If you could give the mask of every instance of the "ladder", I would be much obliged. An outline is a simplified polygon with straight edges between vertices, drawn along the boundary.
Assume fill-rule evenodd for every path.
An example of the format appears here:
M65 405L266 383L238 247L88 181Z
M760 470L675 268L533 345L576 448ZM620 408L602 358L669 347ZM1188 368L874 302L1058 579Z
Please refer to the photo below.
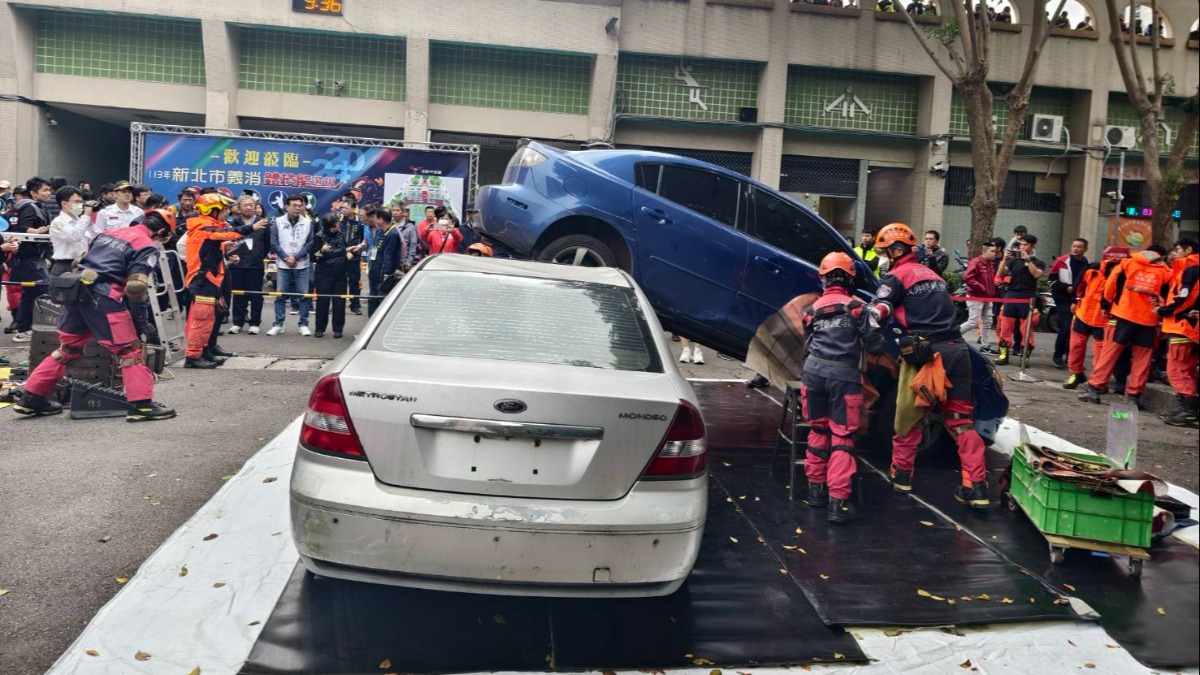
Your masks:
M160 339L161 345L146 345L145 349L163 351L163 364L169 364L179 359L186 352L186 321L179 303L178 294L173 282L172 265L177 265L179 270L184 270L177 251L167 250L159 243L158 273L154 278L152 305L155 323Z

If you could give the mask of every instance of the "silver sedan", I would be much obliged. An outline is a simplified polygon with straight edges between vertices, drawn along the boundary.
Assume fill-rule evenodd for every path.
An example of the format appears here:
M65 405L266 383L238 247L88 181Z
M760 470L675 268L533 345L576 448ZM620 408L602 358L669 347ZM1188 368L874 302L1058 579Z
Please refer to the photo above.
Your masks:
M681 586L696 560L706 517L707 459L704 426L693 389L677 370L649 302L627 274L614 268L588 268L451 255L432 256L410 272L384 302L357 341L330 366L310 395L291 481L291 523L295 542L307 570L322 576L444 590L517 595L620 597L666 595Z

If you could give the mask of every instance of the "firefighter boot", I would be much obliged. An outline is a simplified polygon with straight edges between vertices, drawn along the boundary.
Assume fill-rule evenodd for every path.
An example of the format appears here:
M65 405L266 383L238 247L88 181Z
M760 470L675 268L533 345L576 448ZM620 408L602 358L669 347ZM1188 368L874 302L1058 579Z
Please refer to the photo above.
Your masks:
M184 368L207 369L212 369L218 367L218 364L202 356L201 358L185 358Z
M959 502L966 505L972 509L983 510L989 507L989 498L987 492L987 482L973 482L968 485L965 484L958 486L955 492L955 499Z
M130 401L129 408L126 417L127 422L138 422L164 420L172 418L176 416L176 411L171 408L150 400L143 400L139 401Z
M1108 392L1104 390L1100 389L1088 384L1083 392L1078 396L1078 400L1083 402L1096 403L1098 404L1102 402L1101 397Z
M825 506L829 500L828 491L828 487L826 483L809 482L808 487L808 493L805 502L809 507L818 507Z
M1082 373L1072 373L1063 385L1063 389L1073 390L1078 388L1082 384L1086 382L1086 376Z
M30 416L47 416L59 414L63 411L63 405L57 401L33 394L22 389L12 408L19 414Z
M839 524L843 524L848 522L854 518L855 511L853 506L849 499L835 499L831 498L828 504L826 521L832 523Z
M201 359L215 363L218 367L224 365L227 359L217 355L210 349L205 349L202 353Z
M911 492L912 488L912 471L899 469L892 466L890 472L890 477L893 489L899 492Z
M225 349L219 345L217 345L208 349L211 355L223 358L228 358L236 356L236 354Z
M1145 409L1141 394L1126 394L1125 399L1126 403L1136 407L1140 411L1144 411Z
M999 355L994 363L997 365L1008 365L1009 361L1009 346L1005 345L1001 345L999 349Z
M1179 397L1178 407L1166 418L1165 423L1172 426L1187 427L1195 428L1200 426L1200 396Z

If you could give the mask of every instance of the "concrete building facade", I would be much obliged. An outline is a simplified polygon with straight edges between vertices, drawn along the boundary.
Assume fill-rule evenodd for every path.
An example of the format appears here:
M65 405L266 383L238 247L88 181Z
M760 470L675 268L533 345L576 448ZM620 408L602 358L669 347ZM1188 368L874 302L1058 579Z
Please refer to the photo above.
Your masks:
M481 182L497 181L518 138L533 137L572 147L595 140L693 155L751 175L808 203L846 234L897 220L942 231L947 248L962 247L968 228L971 175L965 110L950 81L934 66L899 15L778 0L461 0L433 3L410 0L339 0L340 16L295 11L305 0L213 0L195 4L178 0L4 0L0 19L0 176L19 181L34 173L100 182L124 177L128 163L128 124L132 121L481 144ZM1047 44L1035 82L1030 113L1061 117L1064 133L1059 142L1021 141L996 229L1003 235L1020 222L1042 238L1044 255L1065 249L1074 236L1104 240L1118 153L1105 150L1106 126L1137 126L1109 44L1104 3L1079 4L1101 31L1056 30ZM1194 92L1200 83L1199 44L1187 39L1200 14L1195 0L1160 0L1167 36L1161 59L1180 96ZM997 95L1017 78L1031 35L1032 0L1012 0L1019 23L996 28L992 72ZM1196 230L1196 146L1182 206L1182 231ZM1139 198L1140 151L1126 153L1126 204ZM1177 131L1182 114L1172 109L1163 134ZM1148 65L1151 47L1136 47Z

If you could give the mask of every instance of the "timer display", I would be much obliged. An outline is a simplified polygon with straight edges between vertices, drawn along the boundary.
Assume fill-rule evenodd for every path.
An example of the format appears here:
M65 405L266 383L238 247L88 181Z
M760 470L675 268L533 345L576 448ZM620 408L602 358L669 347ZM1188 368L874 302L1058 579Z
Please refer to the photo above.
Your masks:
M302 13L335 16L343 16L343 10L344 0L292 0L293 11Z

